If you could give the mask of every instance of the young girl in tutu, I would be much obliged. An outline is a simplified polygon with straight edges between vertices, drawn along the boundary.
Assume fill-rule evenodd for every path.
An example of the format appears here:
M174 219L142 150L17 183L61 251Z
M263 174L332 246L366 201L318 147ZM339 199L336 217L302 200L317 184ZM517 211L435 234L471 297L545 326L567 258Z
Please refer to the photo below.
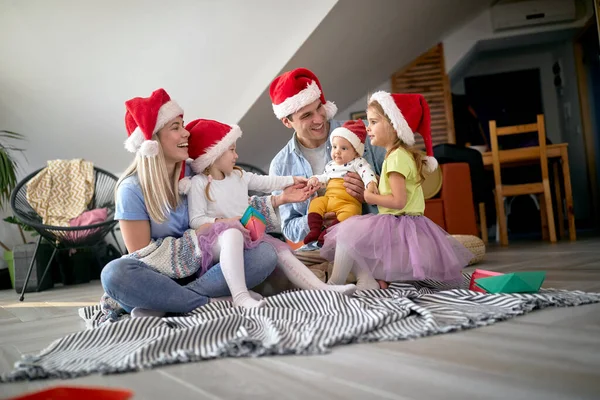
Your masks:
M337 291L346 294L352 294L357 288L353 285L328 285L320 280L300 261L295 257L287 244L266 234L256 240L252 240L249 232L240 224L240 219L248 207L248 190L267 192L283 189L293 184L306 183L307 179L303 177L281 176L263 176L248 172L244 172L234 165L237 159L236 143L243 133L237 125L231 126L212 120L199 119L189 123L185 128L190 134L188 141L189 156L194 159L191 164L191 169L197 174L190 179L186 177L180 181L180 191L188 194L189 223L190 227L197 230L199 245L202 252L202 267L200 272L204 273L218 259L231 294L234 305L249 308L261 306L260 296L249 291L245 284L244 270L243 249L255 247L262 241L267 241L275 247L279 266L291 282L302 289L316 289Z
M387 151L378 187L379 194L364 191L365 202L378 206L379 213L353 217L332 227L325 236L325 243L321 251L321 256L335 263L329 284L344 283L351 269L358 279L357 289L376 289L380 287L375 279L387 281L432 279L446 281L460 280L462 268L466 266L473 255L462 245L424 215L425 203L421 183L423 179L422 170L431 171L437 169L437 162L433 157L430 128L430 114L428 105L422 95L415 94L391 94L381 91L372 95L369 100L367 112L368 126L367 131L373 145L384 147ZM414 143L414 130L422 135L426 146L427 156L410 148Z

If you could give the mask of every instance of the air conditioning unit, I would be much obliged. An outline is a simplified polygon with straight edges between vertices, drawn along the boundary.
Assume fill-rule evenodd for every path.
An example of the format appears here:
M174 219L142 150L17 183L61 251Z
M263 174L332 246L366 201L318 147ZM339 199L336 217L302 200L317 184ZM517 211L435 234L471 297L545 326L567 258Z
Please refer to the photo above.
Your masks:
M491 7L491 17L492 25L494 30L500 30L521 28L544 24L549 24L563 22L573 21L577 18L576 0L501 0Z

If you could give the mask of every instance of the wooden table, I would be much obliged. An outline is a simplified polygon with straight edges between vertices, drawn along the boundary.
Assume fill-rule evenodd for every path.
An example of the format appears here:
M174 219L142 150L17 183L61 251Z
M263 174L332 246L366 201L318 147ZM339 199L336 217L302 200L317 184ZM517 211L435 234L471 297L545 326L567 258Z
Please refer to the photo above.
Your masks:
M557 144L547 145L546 150L548 159L559 159L562 168L563 182L565 193L565 199L569 231L569 237L572 241L576 240L575 219L573 208L573 203L568 154L568 143L561 143ZM534 160L539 163L539 151L538 147L527 147L511 150L504 150L500 152L500 161L501 167L508 166L514 166L531 164ZM564 234L564 228L562 200L558 167L557 163L554 163L553 167L555 186L555 191L557 203L561 206L557 207L560 235ZM492 152L482 153L484 166L488 169L493 169Z

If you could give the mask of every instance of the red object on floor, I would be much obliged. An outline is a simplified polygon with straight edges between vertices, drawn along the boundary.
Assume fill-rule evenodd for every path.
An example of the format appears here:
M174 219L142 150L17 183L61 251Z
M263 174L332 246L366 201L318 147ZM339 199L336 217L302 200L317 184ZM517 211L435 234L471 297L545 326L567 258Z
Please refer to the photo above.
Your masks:
M487 293L487 291L483 289L476 285L475 280L481 278L489 277L494 276L503 275L503 273L496 272L485 270L480 269L476 269L472 274L469 287L469 290L475 291L483 293Z
M103 388L79 387L57 386L59 387L50 388L16 397L7 400L69 400L73 399L98 400L125 400L130 398L134 395L132 391L121 389L107 389Z

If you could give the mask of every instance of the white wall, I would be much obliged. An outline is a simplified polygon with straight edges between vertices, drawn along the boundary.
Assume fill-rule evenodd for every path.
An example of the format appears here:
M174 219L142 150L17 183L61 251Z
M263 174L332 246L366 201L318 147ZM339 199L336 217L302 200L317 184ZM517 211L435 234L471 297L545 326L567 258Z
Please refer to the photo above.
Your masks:
M450 73L464 57L468 55L479 41L531 34L536 33L583 27L593 14L593 5L592 0L577 0L578 14L578 19L572 22L547 25L542 25L518 29L505 30L494 32L492 27L491 18L491 9L489 8L483 11L476 17L467 23L458 28L446 37L443 42L444 46L445 62L446 71Z
M367 93L363 96L357 100L351 105L345 109L337 112L336 119L343 120L350 119L350 114L353 112L362 111L366 110L368 100L368 96L376 92L381 90L391 92L391 78L387 78L386 80L382 82L377 86L367 91Z
M557 89L558 112L563 140L569 144L568 151L574 201L574 208L577 219L589 219L592 215L591 205L588 183L586 155L580 108L578 85L576 71L573 42L567 41L561 43L557 43L552 53L554 61L560 61L562 68L563 87Z
M301 10L294 0L212 0L128 0L80 1L58 0L3 0L0 7L0 128L24 133L29 140L26 154L28 162L20 176L45 165L46 160L84 158L112 172L122 171L133 157L121 146L127 135L124 126L124 101L135 96L147 96L157 87L164 87L186 112L186 120L202 117L236 123L332 8L337 0L303 0ZM0 240L11 244L19 243L14 230L0 223Z

